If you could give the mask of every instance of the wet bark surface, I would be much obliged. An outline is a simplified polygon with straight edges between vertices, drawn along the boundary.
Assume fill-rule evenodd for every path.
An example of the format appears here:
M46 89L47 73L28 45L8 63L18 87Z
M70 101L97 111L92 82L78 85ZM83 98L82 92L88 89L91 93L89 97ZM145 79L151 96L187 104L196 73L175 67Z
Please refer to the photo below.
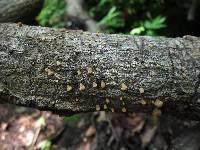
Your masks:
M18 104L47 110L51 110L58 113L62 113L66 112L70 113L106 110L104 111L131 112L150 112L156 108L161 108L162 112L197 119L200 117L200 50L200 39L196 37L188 36L181 38L149 37L141 36L117 35L111 35L100 33L90 33L86 32L55 29L17 24L0 24L0 101L2 102Z

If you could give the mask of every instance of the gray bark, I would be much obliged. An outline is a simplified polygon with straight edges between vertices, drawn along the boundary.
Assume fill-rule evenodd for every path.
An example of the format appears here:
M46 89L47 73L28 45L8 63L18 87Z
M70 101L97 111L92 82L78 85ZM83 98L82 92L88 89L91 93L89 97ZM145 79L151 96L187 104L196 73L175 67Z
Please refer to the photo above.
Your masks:
M34 17L41 8L43 3L43 0L0 0L0 22L16 22L23 21L28 22L26 21L32 19L32 16L34 19Z
M46 110L51 110L58 113L69 113L84 112L100 110L123 112L152 112L153 109L160 108L163 113L173 114L196 119L200 119L200 38L190 36L186 36L182 38L174 38L156 37L121 35L111 35L99 33L91 33L79 31L72 31L22 25L12 24L0 24L0 101L27 106L35 107Z

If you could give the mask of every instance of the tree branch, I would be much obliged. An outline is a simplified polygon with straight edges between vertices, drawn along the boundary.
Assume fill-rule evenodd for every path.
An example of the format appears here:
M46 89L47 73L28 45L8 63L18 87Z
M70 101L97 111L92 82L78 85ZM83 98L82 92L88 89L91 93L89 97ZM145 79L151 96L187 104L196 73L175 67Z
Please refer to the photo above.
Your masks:
M26 22L30 22L31 19L35 19L34 18L40 10L42 8L43 0L1 0L0 3L0 22L17 22L21 21Z
M67 5L66 10L66 27L68 28L77 29L78 27L82 29L84 29L90 32L96 32L101 30L99 26L97 24L87 13L87 12L84 7L85 3L85 1L83 0L65 0Z
M191 118L200 119L200 38L188 36L181 38L149 37L141 36L117 35L111 35L99 33L91 33L79 31L72 31L22 25L12 24L0 24L0 96L1 102L5 102L34 107L42 109L55 111L58 113L68 113L84 112L100 110L123 112L151 112L154 108L159 108L165 113L186 116Z

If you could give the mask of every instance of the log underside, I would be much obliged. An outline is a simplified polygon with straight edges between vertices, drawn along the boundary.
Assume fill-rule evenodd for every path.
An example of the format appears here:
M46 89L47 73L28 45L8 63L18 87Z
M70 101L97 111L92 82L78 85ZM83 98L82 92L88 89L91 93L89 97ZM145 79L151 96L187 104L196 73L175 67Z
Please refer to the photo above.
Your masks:
M111 35L99 33L90 33L86 32L55 29L14 24L6 24L0 24L0 101L10 103L39 108L39 109L50 110L60 114L94 111L99 110L123 112L151 112L156 108L160 108L163 113L199 119L200 115L200 38L188 36L181 38L149 37L141 36L117 35Z

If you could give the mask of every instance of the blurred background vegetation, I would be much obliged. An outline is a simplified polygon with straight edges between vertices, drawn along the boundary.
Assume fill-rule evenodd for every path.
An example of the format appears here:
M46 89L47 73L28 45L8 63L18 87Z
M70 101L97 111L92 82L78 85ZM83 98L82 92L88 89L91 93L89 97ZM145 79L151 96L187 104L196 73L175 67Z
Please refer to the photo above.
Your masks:
M166 17L160 13L162 6L162 1L158 0L152 0L148 1L142 0L128 0L125 2L122 0L87 0L87 11L89 15L96 20L98 24L103 28L105 32L110 33L121 33L137 35L155 35L159 34L160 29L166 28L166 22L165 24ZM45 26L60 28L60 27L64 27L64 21L63 19L66 5L64 0L46 0L43 9L37 18L40 25Z
M83 2L85 2L87 14L96 21L99 26L103 29L103 32L110 33L119 33L137 35L148 35L153 36L157 35L172 36L181 36L186 34L199 35L200 31L197 29L200 24L198 20L198 11L192 13L194 19L189 21L188 16L191 15L190 9L192 9L193 5L199 5L198 3L192 4L193 0L136 0L87 0ZM44 7L38 17L36 18L39 24L39 25L52 27L61 28L65 26L65 16L66 4L64 0L45 0Z

